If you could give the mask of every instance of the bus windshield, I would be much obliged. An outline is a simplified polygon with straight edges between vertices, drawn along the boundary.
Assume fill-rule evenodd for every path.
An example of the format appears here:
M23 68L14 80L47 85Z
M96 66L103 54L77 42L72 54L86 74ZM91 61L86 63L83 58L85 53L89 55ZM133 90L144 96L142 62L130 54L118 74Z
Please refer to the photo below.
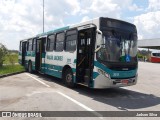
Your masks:
M112 31L103 31L103 37L104 45L103 43L101 49L97 52L97 56L99 60L103 61L116 62L136 62L137 58L136 56L137 54L137 34L135 33L123 33Z

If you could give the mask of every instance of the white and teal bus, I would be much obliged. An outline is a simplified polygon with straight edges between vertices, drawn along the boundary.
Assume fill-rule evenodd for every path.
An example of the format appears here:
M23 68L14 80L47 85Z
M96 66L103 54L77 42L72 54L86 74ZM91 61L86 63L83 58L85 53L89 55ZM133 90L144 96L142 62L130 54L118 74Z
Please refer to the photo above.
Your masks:
M137 33L136 26L130 23L124 21L108 18L101 17L89 21L61 28L40 34L28 39L20 41L19 62L20 64L24 65L29 72L36 71L59 78L63 79L65 84L69 87L73 87L77 84L85 85L91 88L104 88L121 87L133 85L137 84L137 71L138 67L137 54Z

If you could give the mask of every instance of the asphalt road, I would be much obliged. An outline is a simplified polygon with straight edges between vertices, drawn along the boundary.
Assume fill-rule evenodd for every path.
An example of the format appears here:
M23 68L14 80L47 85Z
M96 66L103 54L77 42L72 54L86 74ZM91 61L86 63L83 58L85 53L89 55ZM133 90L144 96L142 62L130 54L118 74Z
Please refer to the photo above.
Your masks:
M154 63L149 63L139 62L139 77L137 85L123 88L105 89L93 89L87 88L83 86L78 85L77 88L73 89L68 88L63 85L61 80L49 76L38 74L34 74L24 73L3 78L0 79L0 111L160 111L160 68L160 64ZM71 117L65 118L61 117L55 118L32 118L38 120L49 119L59 120L60 119L64 120L85 119L89 120L91 119L95 120L100 119L110 119L115 120L113 119L119 120L123 119L132 120L136 119L138 120L149 119L147 120L153 119L157 119L153 117L130 117L128 118L124 117L120 118L116 117L101 117L101 114L97 112L94 113L99 117ZM17 119L30 120L31 118L14 118ZM2 118L1 116L0 120L8 120L12 118Z

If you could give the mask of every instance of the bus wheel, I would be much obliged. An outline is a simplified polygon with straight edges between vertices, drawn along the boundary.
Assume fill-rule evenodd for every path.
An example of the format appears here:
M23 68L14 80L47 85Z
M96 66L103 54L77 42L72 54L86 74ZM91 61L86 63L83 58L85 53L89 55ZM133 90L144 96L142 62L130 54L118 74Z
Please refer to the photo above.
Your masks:
M75 87L75 84L73 80L73 74L71 69L69 68L67 69L66 70L64 76L64 81L66 86L71 88Z
M31 73L32 73L32 62L29 62L28 67L28 72Z

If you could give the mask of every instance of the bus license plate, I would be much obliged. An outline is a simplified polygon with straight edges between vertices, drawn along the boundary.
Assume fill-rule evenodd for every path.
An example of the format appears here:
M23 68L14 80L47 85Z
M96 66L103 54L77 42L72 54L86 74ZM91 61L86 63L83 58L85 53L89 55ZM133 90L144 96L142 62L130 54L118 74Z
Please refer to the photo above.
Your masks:
M126 84L130 83L129 82L129 80L121 80L121 83Z

